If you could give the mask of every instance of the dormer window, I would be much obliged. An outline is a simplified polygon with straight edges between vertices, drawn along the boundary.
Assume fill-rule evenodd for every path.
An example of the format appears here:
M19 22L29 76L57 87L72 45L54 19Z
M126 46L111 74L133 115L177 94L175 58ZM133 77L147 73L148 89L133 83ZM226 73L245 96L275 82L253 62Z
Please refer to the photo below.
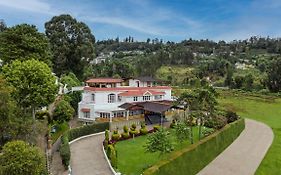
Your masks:
M143 101L150 101L150 96L143 96Z
M114 103L115 101L115 94L109 94L108 97L108 103Z

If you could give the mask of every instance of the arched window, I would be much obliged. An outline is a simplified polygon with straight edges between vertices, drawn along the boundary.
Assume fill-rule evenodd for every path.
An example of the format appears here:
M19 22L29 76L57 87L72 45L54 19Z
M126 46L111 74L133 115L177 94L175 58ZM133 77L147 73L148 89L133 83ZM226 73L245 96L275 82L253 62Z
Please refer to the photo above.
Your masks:
M109 94L108 97L108 103L114 103L115 101L115 94Z

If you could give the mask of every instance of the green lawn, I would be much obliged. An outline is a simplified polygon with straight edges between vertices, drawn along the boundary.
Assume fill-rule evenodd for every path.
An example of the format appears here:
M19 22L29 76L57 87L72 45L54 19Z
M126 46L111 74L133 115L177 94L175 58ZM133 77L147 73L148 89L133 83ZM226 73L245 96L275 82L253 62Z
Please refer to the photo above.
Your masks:
M256 173L258 175L277 175L281 174L281 139L280 141L281 135L281 99L269 96L255 97L257 96L249 96L244 94L240 94L225 92L221 97L219 101L222 106L227 108L236 110L242 117L249 118L263 122L268 125L272 128L275 136L273 143L270 148L261 164L258 169Z
M140 175L143 171L151 166L160 160L167 158L169 154L162 155L161 157L159 153L147 153L145 150L144 145L146 144L147 136L141 136L134 139L135 140L132 139L124 141L117 142L116 147L117 151L118 163L118 169L122 174L129 175ZM179 144L176 140L174 130L168 130L171 132L170 136L175 150L178 150L191 144L187 141L183 142L183 144ZM194 134L194 142L198 141L198 129L196 126L193 130Z

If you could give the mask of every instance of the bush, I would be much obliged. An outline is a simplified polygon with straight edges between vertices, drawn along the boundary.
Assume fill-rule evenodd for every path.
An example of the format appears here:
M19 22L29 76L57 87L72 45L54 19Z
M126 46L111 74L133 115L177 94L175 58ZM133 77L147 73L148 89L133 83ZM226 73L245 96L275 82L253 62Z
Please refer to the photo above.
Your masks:
M108 157L110 160L112 167L117 168L117 154L115 149L113 145L109 144L111 145L108 145L107 149L107 153L106 151Z
M227 111L225 116L227 120L227 123L230 123L235 121L239 119L239 117L235 112L231 111Z
M210 136L205 138L191 146L185 148L181 150L176 151L171 154L168 159L160 161L148 169L144 171L143 175L157 175L168 174L179 175L192 174L196 174L203 168L207 165L234 141L238 137L245 127L244 119L241 119L226 126L226 127Z
M224 127L227 123L227 119L223 116L214 116L212 117L211 117L204 122L204 126L208 127L209 128L220 129Z
M109 140L109 132L107 129L105 132L105 139L103 143L105 149L106 148L107 148Z
M141 124L140 134L143 135L149 134L148 133L148 131L145 125L146 124Z
M72 117L73 116L75 111L69 103L70 102L66 101L64 99L60 101L55 108L53 115L53 118L54 120L60 122L58 123L63 123L65 121L69 121Z
M138 131L136 129L136 124L132 124L132 125L129 132L132 137L134 135L135 137L138 133Z
M109 122L105 122L107 123L97 123L89 125L87 125L80 127L69 130L69 141L71 141L82 136L83 136L96 133L105 131L105 130L109 129Z
M212 128L203 127L202 133L203 137L206 137L210 135L214 132L216 131Z
M159 131L161 126L160 125L156 125L154 126L153 127L154 132L155 131Z
M71 154L70 149L69 142L67 134L64 134L61 138L61 144L59 149L61 158L62 158L62 162L66 169L68 168L70 161Z
M124 133L128 133L128 128L125 124L125 126L123 126L123 129Z
M114 140L118 141L120 138L120 133L119 135L118 130L114 130L112 135L111 139Z

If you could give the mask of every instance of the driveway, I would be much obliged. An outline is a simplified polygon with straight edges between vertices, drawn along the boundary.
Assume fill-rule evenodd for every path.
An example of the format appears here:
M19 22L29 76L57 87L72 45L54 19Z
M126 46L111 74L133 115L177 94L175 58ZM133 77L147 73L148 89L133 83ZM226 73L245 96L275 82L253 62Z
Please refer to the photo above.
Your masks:
M77 141L71 144L70 148L71 150L71 161L72 175L112 175L112 173L104 156L102 148L102 143L104 139L104 134L100 134L100 135L91 136Z
M254 175L258 167L263 159L273 140L274 135L270 127L260 122L254 121L255 120L245 119L246 127L245 129L236 140L208 165L202 170L197 175Z

